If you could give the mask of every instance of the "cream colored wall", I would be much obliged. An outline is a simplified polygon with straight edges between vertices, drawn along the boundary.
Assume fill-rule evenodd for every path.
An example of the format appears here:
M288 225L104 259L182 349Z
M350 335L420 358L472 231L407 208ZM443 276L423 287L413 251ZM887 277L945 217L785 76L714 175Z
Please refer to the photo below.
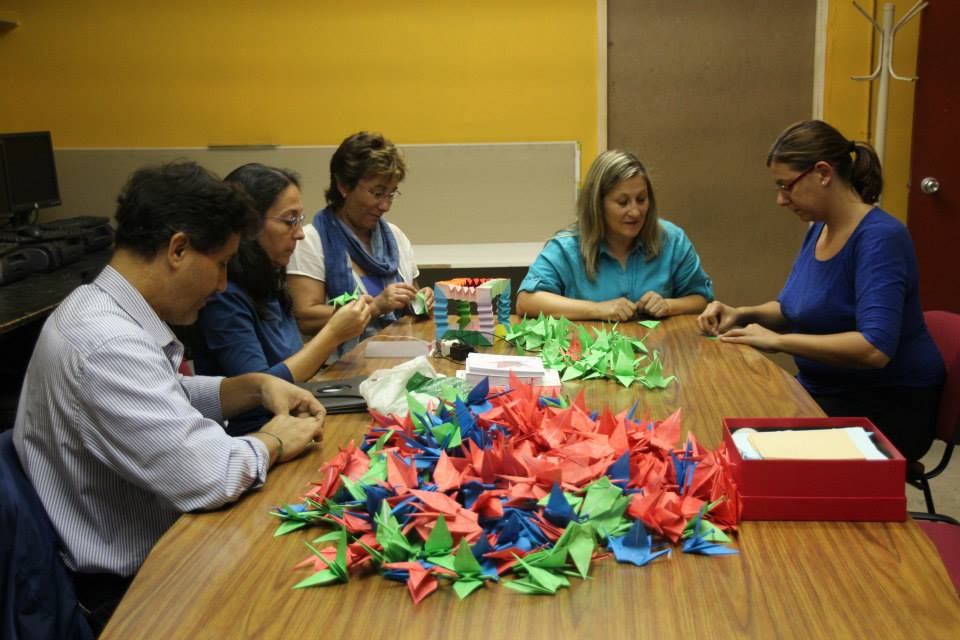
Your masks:
M844 0L830 0L828 9L823 118L840 129L848 137L874 141L876 129L876 104L879 79L870 83L850 80L851 75L867 75L873 71L880 44L874 28L856 9L851 2ZM906 222L913 115L914 83L891 80L889 93L884 168L885 188L882 201L884 209ZM916 65L920 18L915 18L897 33L894 54L894 69L901 75L913 75ZM884 1L860 0L860 4L882 25ZM895 0L895 22L915 4L917 0Z
M0 103L0 130L50 129L57 147L160 147L240 144L322 145L339 143L346 135L361 129L380 130L399 144L579 140L586 157L593 158L597 147L597 12L595 2L583 0L487 1L449 0L353 0L349 2L293 0L283 3L242 0L127 0L0 0L0 8L17 12L23 24L0 35L0 76L7 91Z

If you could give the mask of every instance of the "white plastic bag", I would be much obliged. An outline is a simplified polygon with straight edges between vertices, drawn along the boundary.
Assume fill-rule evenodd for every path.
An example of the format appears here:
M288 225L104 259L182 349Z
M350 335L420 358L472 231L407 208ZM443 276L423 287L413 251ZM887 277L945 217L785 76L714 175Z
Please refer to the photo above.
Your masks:
M417 373L430 378L444 377L435 371L426 356L420 356L388 369L375 370L358 388L369 408L383 415L393 414L399 417L404 417L408 414L406 384ZM416 392L409 392L428 409L434 409L438 404L438 399L432 396Z

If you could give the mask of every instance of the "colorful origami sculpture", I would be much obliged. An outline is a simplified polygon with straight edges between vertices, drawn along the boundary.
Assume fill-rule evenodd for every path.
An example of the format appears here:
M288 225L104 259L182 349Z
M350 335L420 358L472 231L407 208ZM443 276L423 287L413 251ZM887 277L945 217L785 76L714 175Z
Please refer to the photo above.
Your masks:
M458 278L435 283L434 315L437 340L452 337L463 338L462 334L469 331L479 333L490 345L497 325L508 326L511 309L511 281L505 278ZM449 331L450 300L456 302L455 311L459 318L459 331ZM476 319L472 316L471 303L476 304ZM494 305L496 305L496 322L494 318Z

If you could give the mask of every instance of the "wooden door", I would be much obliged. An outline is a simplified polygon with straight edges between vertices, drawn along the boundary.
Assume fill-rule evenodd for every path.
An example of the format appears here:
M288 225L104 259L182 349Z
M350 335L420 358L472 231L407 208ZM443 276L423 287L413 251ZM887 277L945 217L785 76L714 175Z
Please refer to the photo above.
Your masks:
M635 152L650 172L661 216L681 226L693 242L714 285L717 298L733 305L758 304L775 298L787 278L807 227L786 209L776 206L776 194L765 160L770 145L788 124L811 117L816 3L808 0L761 2L754 0L608 0L608 146Z
M960 175L960 161L957 156L960 145L960 48L957 36L960 25L960 3L955 0L932 0L923 13L920 30L912 146L910 191L908 201L908 226L912 235L919 261L921 300L924 309L941 309L960 314ZM923 185L926 178L934 178L940 186L935 192L925 194Z

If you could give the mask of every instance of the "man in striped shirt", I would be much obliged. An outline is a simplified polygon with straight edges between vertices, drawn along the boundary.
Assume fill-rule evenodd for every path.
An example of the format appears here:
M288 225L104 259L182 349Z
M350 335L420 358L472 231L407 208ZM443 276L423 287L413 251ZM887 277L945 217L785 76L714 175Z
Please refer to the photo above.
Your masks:
M236 251L241 234L255 232L256 216L246 195L194 163L177 163L135 172L118 198L116 248L110 263L92 284L81 286L69 295L45 323L26 373L14 430L14 443L20 459L62 541L64 558L74 577L80 603L93 612L92 627L103 625L153 545L182 512L216 508L265 483L269 466L293 458L322 437L323 408L311 394L280 379L260 373L228 378L178 375L184 351L167 324L190 325L208 297L226 287L226 264ZM223 419L261 405L276 415L261 430L239 438L230 437L221 426Z

